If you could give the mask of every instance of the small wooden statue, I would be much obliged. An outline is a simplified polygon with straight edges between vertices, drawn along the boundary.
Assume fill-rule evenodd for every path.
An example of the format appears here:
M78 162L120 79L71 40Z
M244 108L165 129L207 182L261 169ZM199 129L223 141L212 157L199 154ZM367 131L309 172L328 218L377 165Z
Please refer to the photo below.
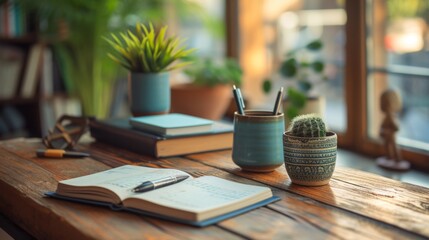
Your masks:
M399 129L399 125L395 115L402 107L402 102L400 97L398 93L394 90L388 89L382 94L381 99L381 109L385 116L381 125L380 132L379 131L380 136L384 141L385 149L387 156L379 157L376 162L379 166L390 169L395 170L408 170L410 167L410 163L407 161L401 159L400 153L395 139L396 133Z

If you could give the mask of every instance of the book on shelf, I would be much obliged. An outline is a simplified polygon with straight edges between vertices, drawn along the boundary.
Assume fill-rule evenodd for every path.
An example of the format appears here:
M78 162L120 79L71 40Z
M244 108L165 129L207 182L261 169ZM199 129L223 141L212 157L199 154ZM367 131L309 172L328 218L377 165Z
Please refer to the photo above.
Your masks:
M131 126L141 130L151 132L162 135L166 135L171 136L192 134L199 133L207 132L211 131L213 121L206 119L185 114L175 113L169 113L171 114L155 115L150 116L134 117L130 118L130 122Z
M23 36L26 32L26 22L27 20L23 9L17 1L9 0L0 1L0 36L5 37L18 37Z
M205 176L194 178L185 172L175 169L163 169L126 165L105 171L72 179L60 181L55 192L46 193L47 196L78 202L110 207L114 210L122 210L201 227L209 225L271 203L280 199L272 194L271 188L239 183L212 176ZM189 176L186 180L167 186L140 193L132 191L135 187L144 182L184 174Z
M159 135L139 130L132 127L127 119L110 119L106 120L91 120L90 127L91 136L100 142L106 143L142 154L154 156L155 158L177 156L188 154L201 152L228 149L232 148L233 136L233 124L226 122L218 121L214 121L211 131L202 133L177 136L167 136Z
M0 46L0 80L1 84L0 93L0 99L7 99L14 98L16 94L19 85L20 77L21 72L24 64L24 55L25 55L23 50L17 47L5 46Z
M54 75L53 64L53 54L52 50L48 47L47 47L45 48L44 48L42 53L43 55L42 64L41 77L41 95L46 97L51 96L54 94L54 78L53 73Z
M21 96L24 98L31 98L35 96L37 91L38 83L40 79L42 71L44 47L43 44L36 43L31 47L27 61L25 72L21 88Z

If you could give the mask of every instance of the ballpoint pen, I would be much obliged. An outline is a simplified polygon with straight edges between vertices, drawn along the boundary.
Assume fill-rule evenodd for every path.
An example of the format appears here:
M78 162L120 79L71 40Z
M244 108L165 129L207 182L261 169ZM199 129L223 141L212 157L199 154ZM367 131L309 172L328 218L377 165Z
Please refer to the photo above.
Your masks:
M176 176L171 176L164 178L159 179L150 181L146 181L142 183L136 187L132 189L133 192L138 193L144 192L163 187L177 183L182 181L188 178L190 176L186 175L174 175Z
M237 106L238 112L239 114L244 115L244 106L243 101L241 95L241 93L239 89L238 90L234 84L233 86L233 93L235 101Z
M281 87L277 95L277 96L274 107L273 111L273 115L277 115L279 111L279 108L281 104L280 104L282 99L283 91L283 87Z

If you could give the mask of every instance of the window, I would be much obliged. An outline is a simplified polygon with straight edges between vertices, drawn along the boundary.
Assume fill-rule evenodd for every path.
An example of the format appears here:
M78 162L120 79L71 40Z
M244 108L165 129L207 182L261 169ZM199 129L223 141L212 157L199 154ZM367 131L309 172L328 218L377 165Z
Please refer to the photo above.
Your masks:
M406 109L412 109L413 116L408 116L404 109L399 116L401 130L398 134L398 142L401 148L402 157L418 168L429 170L429 152L425 142L418 139L406 122L411 117L415 120L421 121L427 118L424 114L428 105L423 103L429 100L428 95L420 93L420 87L427 84L427 68L411 64L410 59L421 54L416 52L427 52L427 43L423 44L423 48L417 48L418 42L407 44L415 48L399 48L396 41L400 40L392 32L393 23L392 6L403 2L392 0L369 0L367 1L346 1L346 10L348 17L346 28L346 83L348 130L343 142L344 146L375 157L385 155L383 145L378 135L378 130L383 116L379 106L379 100L382 92L388 87L395 87L400 91ZM425 3L426 1L403 1L408 4ZM427 41L427 36L422 35L422 41ZM411 100L411 96L419 101ZM422 12L423 16L429 16ZM415 117L417 112L419 116Z
M339 132L339 146L375 157L385 155L382 141L378 135L379 129L383 116L379 106L379 100L382 92L387 88L396 88L402 97L403 109L398 115L400 126L397 138L403 157L417 167L429 170L429 129L426 125L429 121L429 2L425 0L414 0L406 1L398 0L336 1L308 0L286 1L266 0L262 1L238 1L240 60L245 71L244 90L248 92L256 103L266 101L260 87L263 79L275 72L279 61L286 50L304 38L320 37L325 43L325 53L328 69L332 68L335 73L323 93L327 95L326 119L335 131ZM333 10L330 15L315 23L302 17L308 14L313 14L311 19ZM345 16L331 21L333 15L342 16L341 11ZM339 20L345 19L345 23Z
M282 1L265 0L257 2L253 1L247 2L241 0L240 11L240 23L241 33L240 37L241 61L245 69L246 78L245 88L246 92L251 92L251 101L257 106L265 102L272 103L277 91L273 91L267 96L261 96L261 79L268 78L272 79L274 90L282 86L288 88L293 83L279 74L280 65L287 53L294 49L300 48L315 40L321 40L323 44L321 57L324 61L324 73L328 81L316 81L311 94L325 97L324 111L325 117L330 128L338 132L346 132L346 114L344 96L344 28L346 20L346 14L344 10L344 5L335 0L318 0ZM296 56L305 58L308 56Z
M400 129L398 133L398 143L406 147L421 150L429 150L429 129L426 125L429 121L429 35L427 31L429 20L429 3L425 0L402 1L398 0L390 0L386 1L368 1L367 6L367 26L368 30L367 39L368 45L367 49L368 81L368 136L374 139L378 138L378 127L383 117L379 110L379 97L384 89L389 88L396 89L402 97L402 110L398 114Z

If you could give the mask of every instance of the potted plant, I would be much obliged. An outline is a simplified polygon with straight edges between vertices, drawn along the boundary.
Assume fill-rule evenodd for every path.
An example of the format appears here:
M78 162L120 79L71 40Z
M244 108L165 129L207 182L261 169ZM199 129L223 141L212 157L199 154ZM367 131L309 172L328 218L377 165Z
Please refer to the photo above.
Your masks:
M335 166L337 151L337 135L333 132L327 130L324 121L318 116L314 114L299 115L293 119L289 128L283 135L285 168L292 182L300 185L311 186L318 186L327 184L332 176Z
M177 112L184 113L209 119L218 120L224 115L231 101L232 91L232 85L241 86L242 69L235 59L227 59L222 62L216 62L210 59L201 59L193 61L196 63L184 71L186 75L190 77L192 83L182 84L172 86L172 112Z
M129 30L122 32L118 36L112 33L111 39L105 38L108 43L113 47L113 54L109 53L109 57L130 71L129 78L129 100L131 107L131 111L134 116L161 114L169 112L170 108L170 94L169 71L186 65L191 62L185 61L175 65L176 60L183 59L189 55L195 49L187 49L179 46L182 40L176 37L166 37L167 26L164 26L157 32L151 23L149 26L142 24L137 24L134 33Z
M319 40L315 40L301 47L293 49L286 54L286 58L281 64L279 71L280 75L289 81L293 81L294 85L289 87L288 87L285 101L283 105L284 107L285 116L290 120L299 115L302 114L316 113L323 116L324 106L324 98L315 94L314 92L315 86L328 79L324 74L324 63L322 59L320 59L320 52L323 47L323 43ZM271 81L266 79L263 83L263 90L267 93L271 91Z

